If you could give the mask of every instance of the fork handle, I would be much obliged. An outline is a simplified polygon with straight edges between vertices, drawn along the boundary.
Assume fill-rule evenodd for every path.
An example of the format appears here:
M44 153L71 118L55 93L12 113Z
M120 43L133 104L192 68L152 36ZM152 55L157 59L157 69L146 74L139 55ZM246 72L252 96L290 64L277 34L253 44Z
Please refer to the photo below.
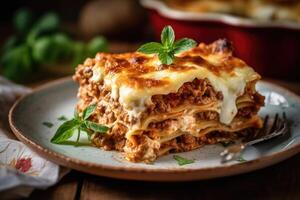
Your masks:
M227 148L220 154L221 156L221 162L224 163L234 160L238 159L243 151L245 149L246 145L245 143L240 142L238 143L233 145Z

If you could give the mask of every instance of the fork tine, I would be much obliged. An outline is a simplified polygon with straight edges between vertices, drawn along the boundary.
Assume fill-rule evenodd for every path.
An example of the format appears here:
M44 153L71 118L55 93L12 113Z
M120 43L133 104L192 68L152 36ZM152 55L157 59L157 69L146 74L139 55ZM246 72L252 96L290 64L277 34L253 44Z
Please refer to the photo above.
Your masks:
M261 130L261 131L265 132L266 130L269 119L269 115L266 115L265 120L264 118L263 126Z
M269 115L266 115L265 119L264 120L262 129L260 131L260 137L267 133L267 129L269 120Z
M283 136L286 135L289 131L288 123L287 119L286 114L285 112L282 113L283 117L283 128L285 128L286 129L284 133L283 132Z
M285 111L282 114L282 119L281 116L280 118L278 113L276 113L273 121L269 122L269 115L266 115L263 122L263 127L257 132L254 134L259 137L251 141L241 143L243 146L243 148L237 151L236 148L227 148L220 154L221 156L221 162L227 162L233 160L242 152L245 147L259 143L276 137L286 135L289 131L289 126Z
M286 127L284 126L287 126L287 122L288 124L286 114L284 111L282 114L282 120L280 117L279 119L281 123L280 122L280 126L278 126L278 129L282 129Z
M281 114L283 115L283 119L286 121L287 120L286 115L286 113L284 112Z
M274 132L278 127L278 120L279 122L278 117L279 117L278 113L276 113L275 118L271 127L269 131L267 132L269 133Z
M263 135L267 132L267 127L269 119L269 115L266 115L264 119L262 128L257 131L255 135L255 138L259 138L264 136Z

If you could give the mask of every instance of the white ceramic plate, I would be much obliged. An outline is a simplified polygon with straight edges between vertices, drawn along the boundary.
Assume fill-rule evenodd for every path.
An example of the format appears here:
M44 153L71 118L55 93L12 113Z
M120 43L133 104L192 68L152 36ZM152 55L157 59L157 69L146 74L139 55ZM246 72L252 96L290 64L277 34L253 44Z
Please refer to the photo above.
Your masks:
M194 151L183 153L177 153L182 157L195 159L195 163L183 166L179 166L173 158L173 154L167 155L160 158L153 164L135 163L131 163L124 160L121 153L110 151L106 151L90 146L78 146L58 145L50 143L50 139L54 134L61 122L57 118L63 114L70 119L73 115L74 109L77 100L76 95L78 87L70 78L57 81L43 86L32 93L22 98L12 107L9 117L11 128L18 138L38 153L52 161L61 165L89 173L98 175L125 179L144 180L167 181L176 181L195 180L226 176L248 172L268 166L277 163L294 155L300 151L300 98L294 94L284 89L272 84L265 82L261 82L257 85L257 89L266 97L266 106L261 110L260 115L263 116L267 113L272 116L277 112L280 113L285 112L291 123L291 137L286 137L276 138L270 141L247 148L243 155L245 162L240 162L236 161L226 164L221 164L219 154L224 148L220 145L209 145ZM42 123L47 121L54 124L52 128L45 127Z

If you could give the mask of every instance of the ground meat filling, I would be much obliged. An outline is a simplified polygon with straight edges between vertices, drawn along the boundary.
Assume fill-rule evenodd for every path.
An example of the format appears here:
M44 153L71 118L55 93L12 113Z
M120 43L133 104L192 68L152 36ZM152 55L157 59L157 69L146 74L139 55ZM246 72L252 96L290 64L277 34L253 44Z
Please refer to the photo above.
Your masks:
M173 108L177 107L185 103L192 105L203 105L215 101L224 99L221 92L216 92L211 85L207 79L200 80L196 78L192 82L188 82L183 84L179 89L177 93L172 93L165 95L156 95L152 96L152 104L148 106L148 113L156 113L169 112Z
M156 122L151 122L148 126L147 128L150 129L157 129L160 131L167 130L172 124L173 123L177 123L178 119L167 119L167 120ZM195 114L195 118L200 121L211 121L209 120L219 121L219 113L218 113L214 111L202 111L204 112L199 112ZM238 113L236 117L251 118L254 114L255 116L257 109L256 111L255 107L245 107L238 110Z
M125 135L128 130L126 126L123 125L118 123L119 124L117 124L105 134L102 134L98 133L93 135L92 140L95 146L101 147L105 149L106 150L114 150L123 151L123 149L125 145L126 140Z
M213 111L206 111L202 112L196 113L196 119L201 120L219 120L219 114L217 112Z
M233 142L239 139L247 140L256 136L255 135L254 133L259 129L251 128L250 128L237 132L231 133L233 132L221 132L215 131L207 134L200 137L196 137L192 135L186 134L180 136L176 138L166 142L161 145L161 149L168 148L170 149L167 153L190 151L198 148L205 145L210 144L214 144L226 142L226 143Z
M168 129L168 127L170 127L172 123L179 121L176 119L168 119L163 121L157 122L151 122L148 126L149 129L153 129L164 130Z

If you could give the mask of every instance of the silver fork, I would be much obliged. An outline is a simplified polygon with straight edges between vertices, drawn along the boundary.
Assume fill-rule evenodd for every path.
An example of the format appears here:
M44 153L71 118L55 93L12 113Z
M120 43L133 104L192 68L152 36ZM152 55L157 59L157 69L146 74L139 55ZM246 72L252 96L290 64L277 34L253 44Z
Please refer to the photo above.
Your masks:
M240 141L228 147L220 154L221 158L221 163L225 163L231 161L236 160L239 158L246 147L268 140L277 136L286 134L288 131L288 123L286 117L286 115L283 111L282 118L280 118L278 113L277 112L274 118L270 123L270 118L268 115L264 118L263 127L263 128L258 131L255 135L256 136L254 137L258 139L251 140L246 142Z

